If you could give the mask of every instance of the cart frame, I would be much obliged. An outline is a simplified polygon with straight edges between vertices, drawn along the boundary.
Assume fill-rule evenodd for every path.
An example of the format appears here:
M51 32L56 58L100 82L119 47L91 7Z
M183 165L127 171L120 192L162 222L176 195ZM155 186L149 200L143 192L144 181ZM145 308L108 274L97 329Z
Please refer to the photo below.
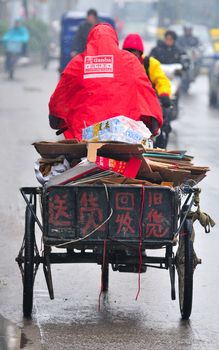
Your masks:
M191 209L194 204L194 196L200 189L185 186L169 192L171 197L165 197L161 208L166 216L171 218L169 228L173 231L168 233L166 237L142 237L142 230L147 227L143 220L147 213L147 203L140 202L145 205L134 209L142 221L137 235L133 239L129 234L126 238L124 228L120 225L120 231L124 233L124 237L115 238L111 233L115 228L116 219L112 216L112 212L118 208L112 208L112 201L116 201L119 208L118 200L113 193L129 188L136 198L136 203L139 203L139 191L154 191L158 190L165 194L168 189L161 186L136 188L125 185L111 186L81 185L83 186L57 186L47 189L43 187L26 187L19 189L26 203L25 222L25 231L23 241L16 260L21 272L23 283L23 311L24 317L31 317L33 306L33 287L38 268L42 264L50 298L54 300L54 294L51 270L51 264L80 263L95 263L101 266L102 276L102 291L107 291L109 283L109 263L114 271L143 273L149 267L169 270L171 290L171 299L176 300L175 283L175 269L178 273L179 297L180 312L183 319L187 319L191 316L193 292L193 275L195 267L202 262L196 256L193 247L192 234L193 226L190 214ZM73 239L69 238L74 228L66 228L66 221L62 222L63 227L59 229L53 227L54 216L51 212L57 193L64 193L64 197L69 194L68 202L72 205L73 197L77 201L81 194L88 193L91 188L96 193L105 193L107 198L104 204L108 211L106 220L102 223L109 228L102 238L103 230L98 232L102 224L88 234L82 235L83 228L74 216L76 230ZM35 234L35 223L39 227L43 238L43 247L42 252L38 250ZM164 248L164 256L147 256L144 250ZM54 252L52 247L65 248L66 252ZM40 205L42 221L38 218L37 211ZM68 210L63 217L69 221ZM178 245L176 255L172 249ZM80 203L71 210L77 211ZM182 205L182 193L186 197ZM91 216L85 216L85 221ZM92 211L89 215L96 215ZM171 207L168 206L172 200ZM68 236L65 237L66 231Z

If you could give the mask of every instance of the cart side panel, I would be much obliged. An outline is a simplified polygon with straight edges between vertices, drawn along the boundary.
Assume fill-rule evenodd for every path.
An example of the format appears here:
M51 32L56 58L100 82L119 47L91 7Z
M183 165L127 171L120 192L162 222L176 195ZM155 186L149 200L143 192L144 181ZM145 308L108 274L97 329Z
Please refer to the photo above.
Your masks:
M93 233L86 239L91 240L102 240L106 239L109 230L108 227L108 223L103 225L103 222L108 218L109 214L109 204L107 199L107 195L106 191L104 187L98 187L98 188L91 186L82 186L76 188L76 211L77 219L78 237L84 237L95 230L97 231Z
M112 239L133 240L139 239L140 235L140 231L139 226L140 222L141 202L141 188L126 186L128 187L110 187L110 205L113 210L113 214L109 226L109 235Z
M154 241L171 240L177 225L177 200L176 193L170 189L160 187L162 188L145 188L144 201L144 207L142 225L142 232L144 241Z
M73 188L66 191L66 187L53 187L49 189L44 197L43 206L43 215L45 231L44 232L44 237L53 239L57 239L61 241L67 239L73 239L77 237L76 214L76 202L75 198L76 196L75 192Z
M139 242L142 233L143 243L172 241L173 235L176 230L178 218L179 199L176 192L166 187L145 187L142 191L142 187L126 186L109 186L105 187L100 185L81 185L79 186L58 186L50 188L44 193L43 200L44 234L44 239L48 244L56 242L61 243L68 240L84 238L87 243L91 243L100 242L107 238L120 241ZM104 225L102 224L109 219ZM110 215L112 209L112 215Z

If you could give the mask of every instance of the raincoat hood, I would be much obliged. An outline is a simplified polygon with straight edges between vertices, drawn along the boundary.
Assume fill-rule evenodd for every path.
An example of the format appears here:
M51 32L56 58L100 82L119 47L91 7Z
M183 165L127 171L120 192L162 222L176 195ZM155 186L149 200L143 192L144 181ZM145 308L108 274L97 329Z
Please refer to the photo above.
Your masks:
M125 39L124 38L123 47L121 48L126 49L130 49L137 50L143 53L144 51L144 46L143 41L140 35L136 33L137 34L131 34L127 35Z
M97 42L98 44L98 48L111 47L112 49L112 46L118 47L119 44L118 37L115 31L111 25L106 23L102 23L95 25L89 34L86 45L86 50L88 51L91 49L97 49Z

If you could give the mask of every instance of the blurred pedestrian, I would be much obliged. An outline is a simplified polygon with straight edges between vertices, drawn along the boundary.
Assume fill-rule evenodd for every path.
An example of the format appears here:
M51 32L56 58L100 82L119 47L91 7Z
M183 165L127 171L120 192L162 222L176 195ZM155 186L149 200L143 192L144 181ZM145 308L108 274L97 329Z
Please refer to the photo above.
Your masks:
M98 23L98 14L96 10L94 9L89 9L87 13L87 15L86 20L81 23L75 36L73 44L72 56L76 55L74 54L82 53L85 49L88 36L90 31L93 27L95 25Z
M13 27L6 32L3 37L2 40L4 44L5 48L5 68L6 72L8 72L10 80L11 79L13 79L14 74L14 70L17 60L26 53L26 46L29 40L29 33L26 27L22 24L20 19L16 19Z
M152 130L156 123L156 129L152 131L155 135L163 122L162 112L155 92L142 66L137 58L132 54L126 51L118 49L118 37L113 27L108 24L98 24L91 31L88 38L85 51L72 59L64 71L58 84L50 100L49 107L50 116L49 114L50 126L54 129L62 129L67 128L71 135L79 140L82 138L82 129L91 125L116 116L123 115L134 120L142 120Z
M27 53L27 45L29 41L29 33L28 29L24 26L21 20L22 19L16 19L12 28L11 28L5 33L3 37L3 41L5 44L6 48L6 52L9 51L10 51L10 44L13 43L21 44L21 48L20 55L21 55L25 56ZM17 47L19 46L18 44Z
M170 99L171 93L171 84L169 80L162 69L160 62L156 59L154 57L144 56L144 46L142 38L139 34L128 34L124 40L123 45L123 49L128 51L134 54L140 61L143 65L147 74L147 75L156 91L158 95L162 105L166 108L170 107L171 103Z

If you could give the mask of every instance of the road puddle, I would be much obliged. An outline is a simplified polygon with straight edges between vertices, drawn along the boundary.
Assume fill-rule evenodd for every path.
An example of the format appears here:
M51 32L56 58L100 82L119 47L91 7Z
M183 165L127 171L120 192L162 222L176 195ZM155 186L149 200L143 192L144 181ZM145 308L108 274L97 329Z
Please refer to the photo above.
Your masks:
M20 348L20 340L21 332L20 328L0 315L0 349L3 350L19 350Z

